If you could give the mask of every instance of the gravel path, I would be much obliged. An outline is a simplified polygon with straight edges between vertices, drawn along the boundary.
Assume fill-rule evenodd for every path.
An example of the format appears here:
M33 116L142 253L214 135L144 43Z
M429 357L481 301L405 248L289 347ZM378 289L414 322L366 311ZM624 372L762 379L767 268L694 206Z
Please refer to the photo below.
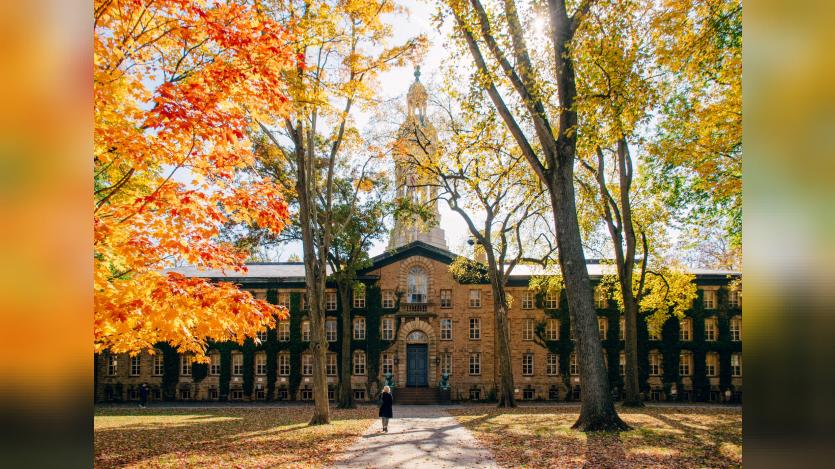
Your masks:
M342 454L335 466L336 469L377 468L498 468L489 451L482 447L471 433L440 407L436 406L394 406L394 418L389 421L389 433L380 433L381 425L379 421L372 425L359 440Z

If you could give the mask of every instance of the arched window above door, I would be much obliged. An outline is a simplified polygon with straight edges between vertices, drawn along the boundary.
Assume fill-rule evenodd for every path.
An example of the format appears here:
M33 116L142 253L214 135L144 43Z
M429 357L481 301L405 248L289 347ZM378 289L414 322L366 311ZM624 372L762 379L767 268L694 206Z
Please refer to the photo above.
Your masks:
M413 330L406 338L406 342L411 343L418 344L427 343L428 339L427 335L423 332L419 330Z

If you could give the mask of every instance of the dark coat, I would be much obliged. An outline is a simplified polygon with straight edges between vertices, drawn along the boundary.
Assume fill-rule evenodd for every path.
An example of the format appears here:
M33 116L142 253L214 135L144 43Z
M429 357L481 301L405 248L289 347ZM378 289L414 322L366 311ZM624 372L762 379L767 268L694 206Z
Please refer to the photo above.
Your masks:
M381 403L380 405L379 416L382 417L392 418L392 408L393 398L390 393L382 393L380 399Z

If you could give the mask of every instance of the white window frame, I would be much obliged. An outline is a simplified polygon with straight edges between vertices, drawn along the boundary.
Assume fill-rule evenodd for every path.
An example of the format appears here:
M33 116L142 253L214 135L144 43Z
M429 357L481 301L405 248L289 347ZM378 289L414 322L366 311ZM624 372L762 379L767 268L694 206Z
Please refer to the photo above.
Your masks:
M679 375L687 377L692 376L692 365L693 357L692 353L681 351L679 359Z
M469 320L469 340L481 340L481 335L480 318L475 318L471 317Z
M572 352L569 358L569 373L571 376L575 376L579 375L579 366L577 358L577 352Z
M705 373L707 377L716 377L718 373L718 355L714 352L708 352L705 356Z
M469 360L469 375L473 376L477 376L481 374L481 370L480 366L481 360L481 354L478 352L470 353Z
M598 317L597 319L600 341L607 340L608 336L608 317Z
M452 308L452 289L440 289L440 308Z
M703 289L703 308L706 310L715 310L717 307L717 291L713 290Z
M337 366L337 357L336 353L329 352L326 356L326 376L337 376L338 367Z
M550 291L546 292L544 300L544 305L546 309L559 309L559 291Z
M533 353L524 353L522 356L522 376L533 376L534 372L534 357Z
M442 318L440 321L440 340L452 340L452 318Z
M730 308L736 309L741 307L741 290L729 290L728 295L728 303Z
M685 318L679 321L679 327L680 325L679 334L679 341L692 341L692 318Z
M215 353L210 354L209 375L214 376L218 376L220 373L220 366L221 358L219 353L215 352Z
M523 318L522 337L523 341L534 341L534 335L535 323L534 319L530 318Z
M243 355L240 353L233 353L231 357L232 369L232 376L243 376Z
M277 340L281 342L288 342L290 339L290 320L283 320L278 322L277 329Z
M396 296L393 290L382 290L382 308L390 309L395 307L396 303Z
M180 376L190 376L192 373L192 367L193 357L189 354L180 355Z
M267 357L265 353L256 353L255 356L255 375L262 376L266 375L267 369Z
M302 376L312 376L313 372L313 362L311 353L302 353Z
M278 374L280 376L289 376L291 369L291 362L289 353L279 353L277 358Z
M266 343L268 339L268 333L266 329L264 329L256 332L256 337L261 344Z
M305 342L309 342L311 339L311 324L309 320L303 320L301 325L301 329L302 341Z
M732 377L742 377L742 354L738 353L731 353L731 368L732 374L731 372Z
M326 341L331 342L337 342L337 320L332 318L326 319L325 327Z
M525 310L529 310L534 309L534 292L528 290L522 291L521 304L521 309Z
M381 323L381 336L382 340L394 340L394 318L390 317L383 317Z
M153 357L154 357L153 365L152 372L153 370L152 376L162 376L164 373L164 356L162 352L157 350Z
M663 360L661 354L657 350L649 353L649 376L661 376L663 372Z
M359 309L364 309L366 306L366 287L364 283L359 283L354 287L353 292L353 307Z
M277 301L278 305L283 307L289 310L291 306L291 301L290 292L279 292L277 296Z
M713 342L717 341L718 332L717 321L715 317L710 317L704 319L704 327L705 331L704 337L706 342Z
M337 296L336 292L332 291L325 291L325 307L326 311L337 311Z
M446 373L451 376L452 374L452 365L453 367L452 354L449 352L443 352L441 356L441 373Z
M366 322L365 317L359 316L353 319L353 334L352 336L354 340L366 340Z
M468 303L470 308L481 308L481 289L470 289L468 299L469 299Z
M730 340L734 342L740 342L741 340L742 320L740 316L735 316L730 319L729 324L729 330Z
M108 376L116 376L118 373L118 359L117 355L113 354L108 356L107 368L107 372Z
M594 300L596 309L604 309L608 307L608 300L607 293L604 289L597 287L594 291Z
M130 376L139 376L141 373L141 355L137 355L130 357Z
M407 302L419 304L427 302L428 286L428 275L425 269L420 266L413 266L409 271L407 275Z
M546 374L549 376L555 376L559 375L559 355L552 353L548 353L546 357Z
M353 354L353 375L358 376L362 376L366 375L366 353L362 350L355 350Z
M384 377L386 373L393 373L393 358L392 354L388 353L383 353L381 357L381 369Z
M555 318L547 318L546 321L545 332L545 336L546 340L553 341L559 340L560 332L560 323L559 319Z

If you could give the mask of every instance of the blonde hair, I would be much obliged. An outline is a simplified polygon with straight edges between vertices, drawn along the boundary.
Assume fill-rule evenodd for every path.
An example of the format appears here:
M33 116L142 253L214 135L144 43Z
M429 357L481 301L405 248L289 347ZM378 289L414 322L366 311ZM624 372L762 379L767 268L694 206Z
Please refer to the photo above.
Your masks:
M386 393L390 393L390 387L386 385L386 386L383 387L382 392Z

